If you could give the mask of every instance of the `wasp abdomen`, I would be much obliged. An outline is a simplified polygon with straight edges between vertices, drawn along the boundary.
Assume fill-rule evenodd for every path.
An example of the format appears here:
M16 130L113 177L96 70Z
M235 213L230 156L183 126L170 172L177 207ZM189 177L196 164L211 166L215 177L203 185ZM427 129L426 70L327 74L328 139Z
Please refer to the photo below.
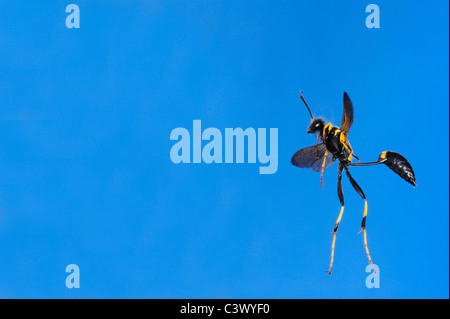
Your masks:
M396 152L388 151L383 151L379 157L379 161L384 161L384 165L385 164L397 174L409 183L416 187L415 175L412 167L405 157L400 154Z

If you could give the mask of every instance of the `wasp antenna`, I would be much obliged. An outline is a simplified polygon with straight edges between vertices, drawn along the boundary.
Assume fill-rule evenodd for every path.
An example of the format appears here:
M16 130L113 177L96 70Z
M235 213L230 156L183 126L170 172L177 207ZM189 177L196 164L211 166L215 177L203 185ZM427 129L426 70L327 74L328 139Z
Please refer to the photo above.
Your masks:
M303 101L307 108L311 117L311 123L314 119L312 113L309 106L304 97L301 90L300 92L299 90L299 92L301 96L302 101Z

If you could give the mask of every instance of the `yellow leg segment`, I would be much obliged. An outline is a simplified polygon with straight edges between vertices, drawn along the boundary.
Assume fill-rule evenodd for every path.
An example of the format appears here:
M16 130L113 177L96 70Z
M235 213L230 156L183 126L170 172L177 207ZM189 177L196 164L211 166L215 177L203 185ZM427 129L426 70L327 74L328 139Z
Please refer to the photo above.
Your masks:
M322 165L321 174L321 182L320 186L323 187L323 174L325 167L325 165L328 153L328 150L326 150L324 156Z
M319 158L319 154L318 156L319 152L319 140L320 136L318 133L316 147L318 157L317 155L318 159Z
M334 252L336 236L337 231L343 214L344 208L342 205L340 213L337 220L333 230L333 237L331 251L331 257L330 266L328 272L329 275L331 275L334 257Z
M360 232L363 231L364 235L364 245L369 262L372 267L374 271L375 274L376 272L376 270L373 264L369 251L367 243L367 237L366 233L365 224L367 213L367 200L363 200L365 201L365 205L363 218L362 225L360 231Z

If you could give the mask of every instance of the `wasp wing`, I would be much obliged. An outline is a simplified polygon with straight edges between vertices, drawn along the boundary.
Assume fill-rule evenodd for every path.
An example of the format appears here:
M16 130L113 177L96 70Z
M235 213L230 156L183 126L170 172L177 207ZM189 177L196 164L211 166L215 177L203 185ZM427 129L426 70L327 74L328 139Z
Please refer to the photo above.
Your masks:
M349 130L352 124L354 119L353 110L353 106L351 101L349 97L345 91L344 93L343 100L344 108L343 112L342 123L340 129L340 130L344 132L345 136L347 136L349 132Z
M301 168L310 168L316 172L321 172L325 153L326 153L326 147L323 143L316 146L316 145L302 149L298 151L292 156L291 161L292 165ZM324 169L328 168L334 163L332 154L328 153L325 161L325 165Z

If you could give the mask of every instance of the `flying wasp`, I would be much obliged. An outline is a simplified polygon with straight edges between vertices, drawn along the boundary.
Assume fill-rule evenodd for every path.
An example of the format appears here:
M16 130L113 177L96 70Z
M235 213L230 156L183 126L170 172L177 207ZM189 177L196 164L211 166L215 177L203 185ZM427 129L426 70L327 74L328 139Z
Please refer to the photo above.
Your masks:
M391 151L383 151L379 156L378 160L374 162L361 163L359 159L354 153L348 138L349 131L354 119L353 106L348 94L344 91L343 102L344 106L341 127L334 126L330 123L326 124L323 119L313 117L311 110L301 91L300 92L301 98L308 110L311 117L311 124L308 126L307 133L317 135L317 141L315 145L297 151L292 157L291 162L294 166L302 168L310 168L314 171L321 173L320 185L323 186L323 174L324 170L332 165L336 160L339 160L337 193L341 204L341 209L334 227L331 251L331 259L328 274L331 275L333 264L336 235L344 210L344 198L342 186L342 174L344 170L352 186L364 201L364 212L360 232L363 231L364 237L364 246L369 262L376 273L369 251L367 243L366 225L367 207L367 201L364 193L359 185L353 178L349 171L349 167L354 166L368 166L381 164L385 164L397 174L409 183L416 187L415 176L412 167L408 161L401 154ZM354 158L359 161L356 163L351 163Z

